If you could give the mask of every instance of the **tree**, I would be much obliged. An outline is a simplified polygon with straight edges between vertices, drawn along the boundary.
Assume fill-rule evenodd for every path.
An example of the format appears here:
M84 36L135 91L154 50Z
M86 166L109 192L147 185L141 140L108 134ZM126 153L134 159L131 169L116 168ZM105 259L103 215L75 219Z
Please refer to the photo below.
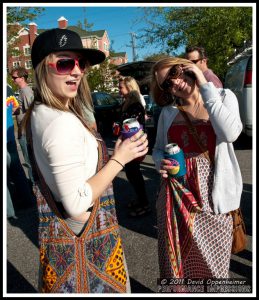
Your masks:
M30 20L28 21L32 21L45 10L44 8L36 7L7 7L7 24L16 24L18 23L23 26L27 25L23 22ZM12 31L13 26L8 26L7 31L7 44L17 33L17 31L15 31L15 27Z
M9 57L15 54L16 55L22 56L24 54L17 50L14 50L15 47L18 47L20 40L18 36L17 35L18 31L24 26L26 26L25 22L32 21L41 14L44 10L44 8L30 7L19 7L15 6L17 7L7 7L7 62ZM7 80L12 86L12 81L10 77L10 75ZM30 80L32 75L30 73ZM15 85L13 87L16 89Z
M86 30L91 31L92 27L93 27L93 23L88 23L87 19L85 17L83 21L84 25L84 27L81 21L79 20L78 19L77 26L78 27L83 30Z
M146 61L157 61L161 59L169 56L168 54L162 53L155 53L144 57L143 59Z
M92 67L87 76L90 89L92 92L97 91L107 92L109 93L113 91L114 87L113 74L112 75L113 69L109 62L109 58L105 58L107 59L97 67Z
M234 54L236 48L243 46L244 40L252 41L252 7L151 7L149 8L144 8L148 27L144 29L144 33L142 39L145 44L160 44L161 51L176 56L183 56L185 46L190 45L204 46L209 58L209 66L223 79L227 68L227 62L230 56Z

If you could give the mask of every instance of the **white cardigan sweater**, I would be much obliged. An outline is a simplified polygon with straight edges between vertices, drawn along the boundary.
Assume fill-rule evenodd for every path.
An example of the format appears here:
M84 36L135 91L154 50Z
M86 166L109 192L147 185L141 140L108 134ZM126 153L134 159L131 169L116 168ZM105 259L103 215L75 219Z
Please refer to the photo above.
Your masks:
M222 97L220 93L223 89L217 89L210 81L199 88L212 125L214 129L216 136L215 163L214 183L213 184L212 197L215 213L226 213L239 207L241 198L242 189L243 187L241 174L237 159L234 152L233 143L238 137L242 130L242 124L240 119L238 103L235 95L231 90L225 89L225 95L222 103ZM165 144L168 144L167 135L169 128L179 111L175 106L170 105L163 108L159 118L156 140L152 156L158 171L160 168L160 163L163 156Z
M71 217L75 217L86 211L93 205L92 190L90 186L86 181L96 173L98 158L97 142L94 136L86 129L75 115L69 112L65 112L54 109L42 104L34 106L31 118L31 124L34 152L38 166L48 186L53 194L56 201L62 203L66 211Z

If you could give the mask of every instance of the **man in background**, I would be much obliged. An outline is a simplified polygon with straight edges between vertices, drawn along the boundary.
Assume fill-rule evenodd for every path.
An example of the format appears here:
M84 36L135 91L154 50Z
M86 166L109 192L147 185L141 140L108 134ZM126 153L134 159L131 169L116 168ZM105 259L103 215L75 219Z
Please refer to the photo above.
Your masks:
M34 97L34 94L32 89L28 84L27 82L28 78L28 73L26 69L21 67L20 67L13 69L11 72L11 76L15 84L18 86L19 90L19 95L17 99L19 103L20 111L17 115L16 113L16 118L18 129L18 139L23 155L26 166L28 169L28 173L31 183L33 183L33 179L31 167L29 158L28 154L26 138L24 134L22 133L21 126L23 118L26 112L33 101Z
M15 139L14 129L13 116L19 108L19 104L10 86L7 86L6 113L6 135L7 143L6 147L7 153L7 201L7 218L16 218L16 213L14 212L18 209L23 209L27 207L32 206L35 202L34 197L28 183L24 170L20 162L17 146Z
M203 47L193 46L187 46L185 52L185 58L189 60L196 64L202 71L204 75L204 76L208 82L212 82L217 88L223 88L223 84L222 83L218 77L212 70L208 68L207 63L208 65L208 58L205 50Z

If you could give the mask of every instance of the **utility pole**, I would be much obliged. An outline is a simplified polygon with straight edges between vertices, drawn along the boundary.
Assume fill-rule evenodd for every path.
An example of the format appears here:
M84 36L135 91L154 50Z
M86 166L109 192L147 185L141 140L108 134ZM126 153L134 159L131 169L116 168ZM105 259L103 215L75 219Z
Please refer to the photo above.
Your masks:
M83 18L84 16L83 22L84 30L86 30L86 24L85 19L86 21L86 14L85 16L86 12L86 8L84 6L83 11Z
M136 48L137 48L135 43L135 39L136 35L134 32L130 32L131 36L131 45L132 49L133 61L134 63L137 59Z

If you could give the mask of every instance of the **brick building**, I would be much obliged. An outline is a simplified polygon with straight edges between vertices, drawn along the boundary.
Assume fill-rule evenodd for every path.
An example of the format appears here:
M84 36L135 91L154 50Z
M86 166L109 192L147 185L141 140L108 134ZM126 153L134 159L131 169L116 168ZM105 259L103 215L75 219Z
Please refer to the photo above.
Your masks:
M37 35L48 29L38 29L36 24L32 22L28 24L28 28L26 27L22 27L19 23L15 24L7 25L14 27L17 34L9 43L15 46L11 49L15 51L7 56L8 71L16 67L20 66L24 67L28 70L32 69L32 64L30 55L31 53L31 47ZM98 49L102 51L106 54L106 58L110 56L110 41L106 30L90 31L83 30L79 27L75 26L68 26L68 20L61 16L58 20L58 28L64 28L72 30L76 32L80 35L84 47L89 48L93 48ZM110 59L110 63L115 65L119 65L127 62L127 56L125 51L120 53L113 53Z
M110 53L110 63L111 63L118 66L119 65L127 63L128 61L126 52L120 52L118 53Z

